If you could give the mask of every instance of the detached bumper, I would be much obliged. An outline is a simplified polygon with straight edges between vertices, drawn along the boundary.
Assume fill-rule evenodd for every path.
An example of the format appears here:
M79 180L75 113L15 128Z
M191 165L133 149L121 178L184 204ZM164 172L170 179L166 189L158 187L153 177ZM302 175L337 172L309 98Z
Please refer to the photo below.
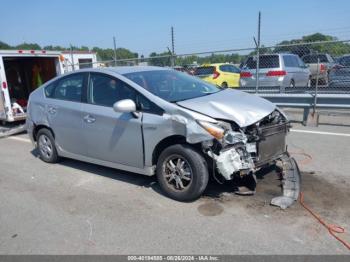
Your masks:
M292 205L296 201L297 201L300 194L301 182L301 175L297 164L294 158L290 157L288 153L282 155L280 159L282 163L283 170L281 174L282 186L282 196L275 197L271 201L271 205L277 206L283 209L285 209Z

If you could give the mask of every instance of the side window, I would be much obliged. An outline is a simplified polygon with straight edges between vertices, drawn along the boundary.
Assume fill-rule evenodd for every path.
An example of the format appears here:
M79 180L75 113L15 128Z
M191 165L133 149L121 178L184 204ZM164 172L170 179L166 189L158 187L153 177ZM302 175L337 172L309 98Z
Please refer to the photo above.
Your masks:
M84 74L74 74L74 75L66 77L60 80L57 84L55 89L54 90L54 94L50 97L58 99L71 101L76 102L80 102L82 97L82 93L84 78Z
M164 113L164 110L159 107L141 94L138 94L137 97L137 105L138 109L142 111L142 112L161 115Z
M292 56L293 63L293 67L300 67L299 58L296 56Z
M283 56L284 63L286 67L294 67L293 64L292 56L288 55L284 55L286 56Z
M88 102L92 104L104 106L112 107L114 103L120 100L127 99L132 99L134 102L136 99L136 91L131 87L124 82L116 78L104 74L90 73L89 83Z
M302 68L305 68L306 66L304 62L298 57L296 57L296 58L298 62L298 66Z
M233 73L240 73L240 71L237 67L230 65L228 65L229 71Z
M221 65L220 64L219 69L224 72L229 72L229 68L228 70L227 65Z
M56 82L54 82L45 87L45 93L46 97L53 98L54 93L56 84Z

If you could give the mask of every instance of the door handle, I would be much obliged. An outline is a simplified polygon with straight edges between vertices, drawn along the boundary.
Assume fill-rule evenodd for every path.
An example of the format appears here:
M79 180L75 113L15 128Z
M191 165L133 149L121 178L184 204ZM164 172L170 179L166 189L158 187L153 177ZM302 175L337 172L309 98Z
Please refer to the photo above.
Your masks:
M89 115L87 115L83 118L86 123L94 123L96 120L93 116Z
M51 114L55 114L57 112L57 108L53 107L54 106L49 106L48 108L48 112Z

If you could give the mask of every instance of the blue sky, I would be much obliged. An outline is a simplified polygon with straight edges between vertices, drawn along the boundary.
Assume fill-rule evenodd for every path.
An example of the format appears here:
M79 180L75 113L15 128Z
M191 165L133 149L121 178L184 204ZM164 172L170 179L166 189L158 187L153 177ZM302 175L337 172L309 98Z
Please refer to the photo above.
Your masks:
M126 47L133 51L146 56L153 51L160 52L171 46L170 39L170 27L174 25L176 50L177 54L184 53L249 47L253 46L253 38L257 30L257 19L258 11L262 11L262 44L268 45L273 44L285 39L299 38L303 35L318 32L333 35L345 40L350 39L350 1L344 0L296 0L292 1L274 0L255 1L205 0L126 0L122 1L114 0L85 1L81 0L54 0L50 1L38 0L1 0L0 31L0 40L13 45L24 42L36 42L42 45L56 45L69 46L70 43L78 46L85 45L90 47L97 46L105 48L113 46L112 37L116 36L118 47Z

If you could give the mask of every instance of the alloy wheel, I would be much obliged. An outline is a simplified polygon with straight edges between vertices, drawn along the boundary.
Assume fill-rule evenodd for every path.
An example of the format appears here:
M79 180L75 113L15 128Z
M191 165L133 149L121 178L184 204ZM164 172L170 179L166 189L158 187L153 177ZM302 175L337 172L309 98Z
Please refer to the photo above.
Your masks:
M165 177L167 184L167 186L173 190L182 191L186 190L190 185L192 182L192 177L193 177L191 168L189 164L186 159L181 156L177 155L172 155L164 162L163 169L163 173Z

